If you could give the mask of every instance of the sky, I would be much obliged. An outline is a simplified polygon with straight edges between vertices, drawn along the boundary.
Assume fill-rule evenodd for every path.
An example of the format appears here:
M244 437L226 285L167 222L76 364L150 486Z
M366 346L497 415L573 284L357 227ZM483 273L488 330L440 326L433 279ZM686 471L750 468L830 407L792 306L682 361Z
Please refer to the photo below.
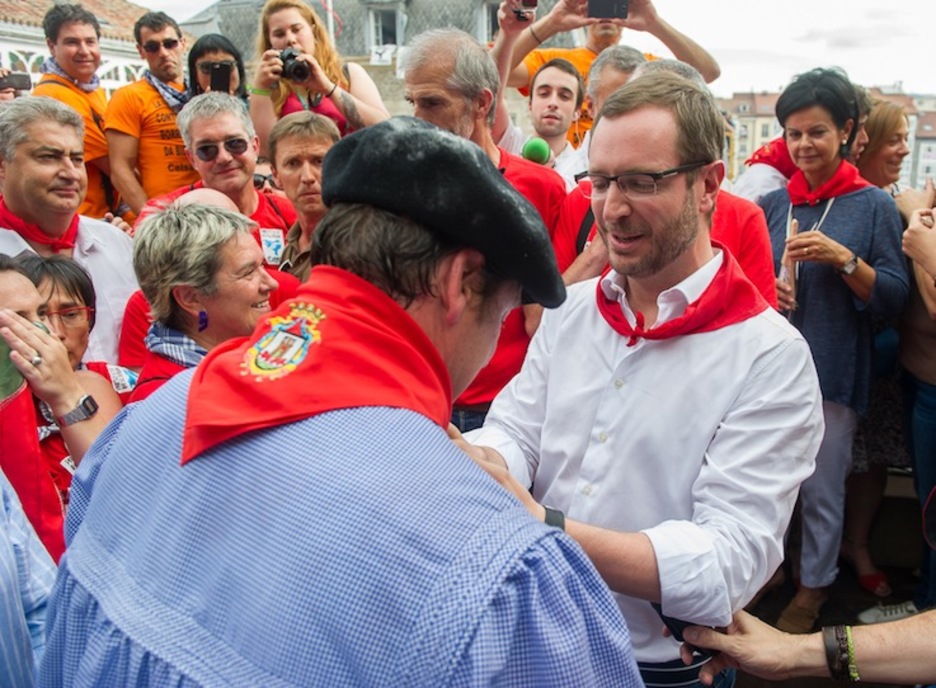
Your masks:
M653 0L658 14L677 29L688 35L708 50L720 64L722 76L710 85L716 96L729 97L733 92L778 91L796 74L817 66L837 66L845 69L852 80L865 86L891 86L901 81L905 93L936 94L936 0L773 0ZM181 22L212 4L211 0L138 0L142 5L166 12ZM670 55L658 40L645 33L626 31L624 42L662 57Z

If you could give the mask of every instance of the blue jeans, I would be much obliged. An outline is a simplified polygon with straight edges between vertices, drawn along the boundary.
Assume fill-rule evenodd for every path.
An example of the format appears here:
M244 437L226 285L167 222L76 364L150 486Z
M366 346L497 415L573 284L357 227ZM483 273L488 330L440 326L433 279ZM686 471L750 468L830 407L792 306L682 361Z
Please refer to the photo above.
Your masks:
M902 378L905 410L909 424L909 446L914 474L915 488L922 507L936 484L936 386L925 383L905 372ZM921 571L921 580L914 601L918 609L928 609L936 606L936 550L931 549L924 541Z

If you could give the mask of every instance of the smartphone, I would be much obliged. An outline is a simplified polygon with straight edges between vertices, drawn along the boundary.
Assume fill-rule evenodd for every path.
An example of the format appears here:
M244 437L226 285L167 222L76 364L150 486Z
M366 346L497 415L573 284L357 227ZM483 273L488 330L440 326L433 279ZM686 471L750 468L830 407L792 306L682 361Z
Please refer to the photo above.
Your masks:
M19 91L28 91L32 89L31 79L29 74L20 72L12 72L6 76L0 79L0 90L13 89Z
M520 7L528 9L533 9L537 8L538 0L521 0Z
M213 63L210 79L210 88L212 92L217 92L230 93L231 65L223 63Z
M628 13L628 0L588 0L587 15L589 17L608 19L615 18L626 18Z

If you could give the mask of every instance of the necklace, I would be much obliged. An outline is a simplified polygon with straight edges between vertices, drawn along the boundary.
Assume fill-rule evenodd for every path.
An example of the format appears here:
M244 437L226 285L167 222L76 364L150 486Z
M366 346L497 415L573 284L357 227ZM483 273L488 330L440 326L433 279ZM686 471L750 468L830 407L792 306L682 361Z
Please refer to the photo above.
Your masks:
M311 110L319 107L323 99L323 95L320 91L313 96L307 93L306 108L307 110Z

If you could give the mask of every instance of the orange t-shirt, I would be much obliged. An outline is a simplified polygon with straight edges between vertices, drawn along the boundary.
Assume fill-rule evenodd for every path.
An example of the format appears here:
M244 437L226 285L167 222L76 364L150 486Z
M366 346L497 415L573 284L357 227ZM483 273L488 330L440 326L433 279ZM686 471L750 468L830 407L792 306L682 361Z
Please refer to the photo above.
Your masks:
M560 58L570 61L587 83L589 71L598 54L585 47L575 48L541 48L533 50L524 58L523 63L527 67L530 83L540 67L550 60ZM572 123L567 133L567 140L576 148L580 145L586 134L593 126L593 120L584 101L583 102L578 120ZM529 96L529 85L518 90L525 96ZM645 53L645 57L649 60L656 59L653 55Z
M78 209L78 213L93 218L103 218L105 214L117 207L118 199L117 190L112 188L114 207L108 206L105 188L106 177L91 161L108 156L108 150L104 127L104 120L107 104L106 93L102 87L90 93L81 90L69 80L53 74L45 74L32 91L32 95L51 97L67 105L76 111L84 119L84 154L88 179L88 186L85 198Z
M141 179L141 185L150 199L199 180L199 176L186 159L183 140L177 126L175 114L155 88L145 80L145 78L116 90L108 104L105 119L106 130L114 130L137 138L139 144L137 166ZM180 84L169 84L181 91Z

